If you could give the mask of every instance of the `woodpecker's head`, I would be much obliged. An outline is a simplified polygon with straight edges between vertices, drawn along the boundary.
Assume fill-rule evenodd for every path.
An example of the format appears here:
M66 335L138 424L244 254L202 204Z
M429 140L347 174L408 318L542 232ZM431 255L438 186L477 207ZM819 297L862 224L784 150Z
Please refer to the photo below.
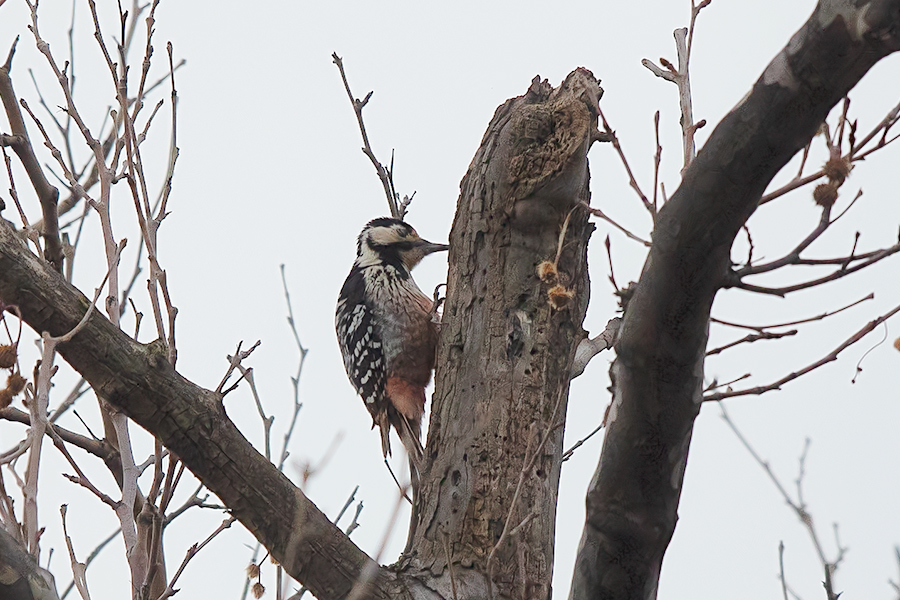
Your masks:
M408 271L420 262L424 256L435 252L448 250L449 246L444 244L435 244L421 238L413 228L402 220L385 217L371 220L359 234L356 264L361 267L372 266L380 264L389 264L399 268L403 267Z

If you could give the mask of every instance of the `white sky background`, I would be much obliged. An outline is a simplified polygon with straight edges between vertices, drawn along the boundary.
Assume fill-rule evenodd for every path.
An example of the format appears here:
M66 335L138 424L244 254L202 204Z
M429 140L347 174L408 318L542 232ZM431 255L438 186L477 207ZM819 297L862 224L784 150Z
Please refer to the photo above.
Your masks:
M164 74L166 41L189 63L177 73L179 158L168 217L160 232L160 259L178 309L178 372L202 386L215 388L238 341L263 341L250 360L266 410L277 415L272 444L278 449L290 409L297 354L287 323L278 264L285 263L300 335L310 352L300 386L303 403L287 474L299 482L302 461L319 462L337 435L344 436L325 467L305 488L312 501L333 518L356 484L365 506L353 541L375 556L396 498L370 418L345 378L333 330L334 301L355 254L355 236L366 221L387 212L381 185L360 148L359 132L330 53L342 55L356 96L376 90L364 114L374 150L384 163L396 149L396 182L401 194L417 193L407 218L426 239L447 240L461 180L496 106L525 91L536 73L556 85L578 65L592 69L606 91L601 103L645 192L652 190L653 112L661 110L662 178L670 195L678 187L681 152L676 89L639 65L642 58L675 60L672 30L688 23L688 1L443 4L400 3L163 2L158 10L153 73ZM811 438L804 492L829 557L836 552L830 523L838 522L847 554L835 580L847 598L894 598L886 580L898 578L893 546L900 542L897 352L890 345L900 329L894 321L886 341L866 357L856 385L851 383L857 361L885 335L883 326L827 366L766 396L729 400L728 411L792 493L805 437ZM784 540L787 581L803 599L822 597L822 573L807 534L764 473L721 420L718 406L708 405L697 420L675 535L665 557L659 598L780 598L778 543ZM768 383L825 355L870 320L900 302L896 257L854 277L783 300L727 290L718 296L713 315L752 324L789 321L839 308L874 291L876 299L830 319L804 326L796 338L747 346L707 362L707 377L729 380L751 371L750 385ZM815 2L715 2L700 15L692 62L695 118L711 123L698 133L698 145L747 91L769 61L809 15ZM900 222L896 148L888 148L857 167L844 187L840 207L862 186L866 193L855 209L807 252L808 257L844 256L861 230L860 252L894 244ZM68 501L70 532L81 560L117 525L112 511L59 476L62 464L48 443L41 483L44 564L50 547L60 592L68 580L57 506ZM237 524L195 558L178 585L184 598L239 598L253 538ZM584 493L597 461L601 435L585 444L563 468L557 526L555 597L565 598L584 515ZM808 188L765 206L750 220L757 257L779 257L812 230L819 218ZM637 279L645 250L599 221L591 249L592 300L585 327L596 334L615 313L602 241L610 233L619 284ZM591 150L593 204L643 236L650 225L610 144ZM115 94L92 35L86 3L77 4L76 98L95 133ZM51 107L63 103L28 31L24 2L9 0L0 9L0 55L22 34L12 73L17 93L38 106L26 69L33 68ZM598 425L608 401L608 356L603 354L572 384L566 447ZM900 97L897 56L878 64L854 93L851 113L866 133ZM119 539L87 571L94 599L126 597L128 576ZM219 513L195 511L166 531L170 575L191 543L202 540L222 521ZM76 283L89 294L105 273L97 218L93 216L76 264ZM70 2L47 0L41 6L41 31L60 61L64 61ZM226 410L252 442L260 442L262 427L246 386L226 397ZM114 209L117 236L130 238L122 275L129 276L138 240L131 201L122 184ZM169 133L167 103L144 149L155 189L161 182ZM446 276L445 255L429 258L415 273L422 289L430 290ZM391 563L405 541L405 512L381 560ZM39 212L23 172L17 174L18 191L36 220ZM763 285L806 279L817 272L807 269L761 279ZM746 335L741 330L712 329L711 347ZM0 424L2 450L24 433L19 425ZM101 1L108 37L114 33L115 4ZM96 427L95 402L85 397L79 413ZM94 481L113 495L113 480L100 469ZM70 375L59 376L55 403L68 391ZM143 42L135 45L133 79L136 83ZM150 341L154 329L150 318L143 324L141 341ZM146 440L136 444L139 463L152 448ZM7 219L16 220L2 177ZM743 261L747 246L739 240L733 256ZM149 318L145 292L134 299ZM811 169L823 161L819 139ZM71 415L64 426L84 432ZM272 594L272 565L263 569ZM793 162L781 182L797 172Z

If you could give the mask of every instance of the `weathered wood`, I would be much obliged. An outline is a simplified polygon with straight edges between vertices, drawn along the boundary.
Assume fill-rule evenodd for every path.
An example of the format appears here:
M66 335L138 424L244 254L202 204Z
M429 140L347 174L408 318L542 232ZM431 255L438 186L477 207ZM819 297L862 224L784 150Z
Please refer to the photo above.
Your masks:
M589 199L587 153L595 134L600 87L589 70L577 69L556 89L536 78L525 95L507 101L496 112L461 185L461 193L450 239L450 266L430 430L426 450L429 466L422 479L422 508L410 571L430 571L431 586L452 598L447 563L448 553L456 579L467 583L466 597L543 598L549 595L552 571L555 516L570 368L576 346L583 337L582 323L590 294L585 250L592 229L585 209L578 204ZM559 265L559 283L575 293L569 304L559 309L549 306L548 291L552 286L538 279L537 264L555 259L563 223L571 212ZM537 515L514 535L509 533L533 513ZM506 528L506 536L489 565L489 558ZM493 570L492 590L487 591L485 573Z

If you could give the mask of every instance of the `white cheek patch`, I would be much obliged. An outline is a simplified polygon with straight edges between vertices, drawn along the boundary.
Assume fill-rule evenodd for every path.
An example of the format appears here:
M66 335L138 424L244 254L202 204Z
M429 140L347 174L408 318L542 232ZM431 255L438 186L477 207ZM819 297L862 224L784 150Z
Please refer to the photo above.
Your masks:
M414 241L420 239L414 230L408 233L406 228L398 225L390 227L381 227L373 229L368 233L368 239L370 243L377 245L387 245L403 241Z

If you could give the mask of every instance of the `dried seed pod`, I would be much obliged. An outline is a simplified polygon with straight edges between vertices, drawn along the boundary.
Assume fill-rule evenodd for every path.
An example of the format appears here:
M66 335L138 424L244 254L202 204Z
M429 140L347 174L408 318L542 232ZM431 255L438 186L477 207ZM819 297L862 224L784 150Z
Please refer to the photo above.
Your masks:
M0 345L0 368L11 368L15 366L17 357L17 349L15 345Z
M560 310L566 306L573 299L575 294L574 290L568 289L561 285L557 285L548 290L548 300L551 306L556 310Z
M835 158L832 158L826 162L823 168L824 173L829 180L839 185L843 183L850 172L852 167L851 162L840 157Z
M9 375L7 382L7 388L12 394L14 396L18 394L25 388L26 382L25 378L18 373L13 373Z
M257 582L252 586L251 590L254 598L259 599L264 595L265 591L265 587L261 583Z
M260 570L259 565L251 562L246 569L248 579L254 579L258 578L260 574Z
M13 398L13 394L7 389L2 389L0 392L0 409L8 407L11 403Z
M553 262L544 260L537 267L537 274L542 282L552 285L557 283L558 279L558 271L556 266Z
M824 207L831 207L837 199L838 195L837 185L832 182L817 185L813 192L813 198L816 203L817 204Z

